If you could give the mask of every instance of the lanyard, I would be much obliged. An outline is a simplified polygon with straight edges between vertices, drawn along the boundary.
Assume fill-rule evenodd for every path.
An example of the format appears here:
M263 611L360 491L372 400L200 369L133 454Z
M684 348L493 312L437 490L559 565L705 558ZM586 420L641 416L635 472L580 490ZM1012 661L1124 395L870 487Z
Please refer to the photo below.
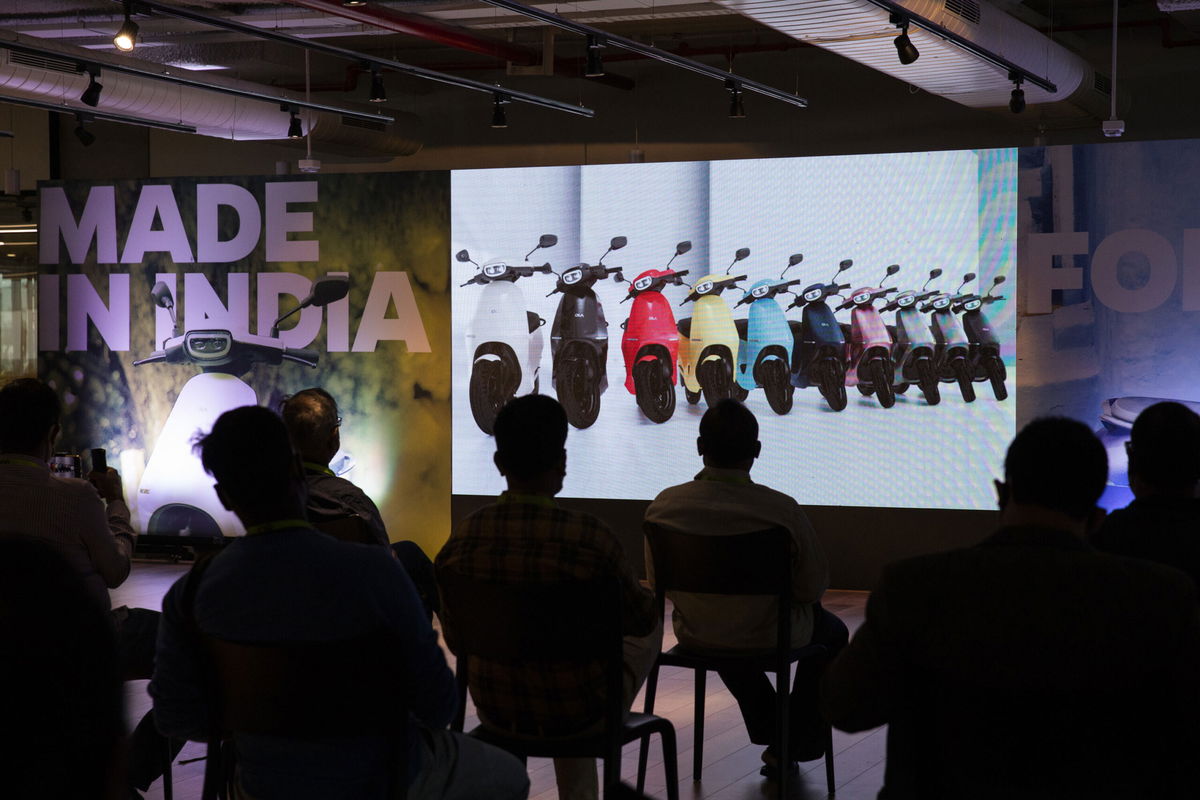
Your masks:
M305 468L331 476L335 476L335 473L327 466L323 466L313 462L305 461L301 463Z
M45 468L46 464L30 457L15 455L7 455L0 458L0 465L23 466L37 468Z

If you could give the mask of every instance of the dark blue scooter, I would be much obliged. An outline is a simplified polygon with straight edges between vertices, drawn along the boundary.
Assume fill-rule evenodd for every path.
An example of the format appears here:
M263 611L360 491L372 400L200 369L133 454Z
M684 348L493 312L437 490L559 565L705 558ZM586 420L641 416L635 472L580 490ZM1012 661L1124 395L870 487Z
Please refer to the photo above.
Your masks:
M846 358L845 338L841 327L827 301L831 296L840 296L840 292L850 288L850 284L837 284L836 277L853 265L852 260L841 261L831 283L816 283L807 287L788 308L803 307L802 319L799 323L789 320L793 335L791 378L792 385L801 388L817 385L831 410L842 411L848 403L845 384Z

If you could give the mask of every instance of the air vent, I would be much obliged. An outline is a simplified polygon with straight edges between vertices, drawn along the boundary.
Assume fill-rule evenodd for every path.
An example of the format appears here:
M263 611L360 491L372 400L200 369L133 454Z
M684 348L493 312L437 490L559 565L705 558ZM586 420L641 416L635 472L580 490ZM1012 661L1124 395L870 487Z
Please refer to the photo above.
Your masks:
M342 116L341 121L342 125L352 127L383 133L387 131L388 127L383 121L378 122L356 118Z
M946 0L945 4L945 8L948 12L956 15L966 21L976 25L980 23L980 7L978 3L973 0Z
M40 55L23 53L9 50L7 54L9 64L69 74L78 74L80 70L77 62Z
M1099 73L1094 73L1094 89L1099 92L1106 95L1111 95L1111 80L1109 76Z

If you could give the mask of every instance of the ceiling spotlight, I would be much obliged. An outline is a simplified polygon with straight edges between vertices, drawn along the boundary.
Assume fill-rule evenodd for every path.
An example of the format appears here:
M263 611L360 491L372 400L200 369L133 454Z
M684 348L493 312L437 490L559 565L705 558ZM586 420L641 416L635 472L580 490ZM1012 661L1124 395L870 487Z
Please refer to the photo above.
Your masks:
M369 102L376 103L382 103L386 101L386 93L381 73L377 66L372 66L371 71L371 86L369 98Z
M902 65L908 65L915 62L919 57L919 52L908 36L909 18L894 14L891 18L891 23L901 29L900 35L893 41L897 51L899 60Z
M602 37L595 35L589 35L586 37L587 45L584 77L600 77L605 75L600 49L606 44Z
M736 119L740 119L746 116L743 102L740 84L735 80L731 78L726 80L726 87L730 94L730 105L728 117Z
M507 128L507 119L504 105L509 102L508 96L497 91L494 95L494 103L491 127L498 129Z
M1021 86L1023 82L1023 77L1019 72L1010 72L1009 79L1014 81L1014 88L1012 91L1009 104L1009 108L1012 113L1018 114L1025 110L1026 106L1025 94Z
M77 117L78 124L74 130L74 134L81 144L85 147L89 147L94 143L96 138L94 134L88 131L84 126L84 119L81 115Z
M124 5L124 21L113 39L113 43L116 48L124 52L129 52L133 50L136 43L139 27L131 18L132 9L130 0L125 0Z
M289 139L301 139L304 135L300 118L299 118L295 109L289 110L290 116L290 120L287 135Z
M344 7L358 7L366 5L366 0L343 0L342 5Z
M97 107L103 87L97 80L97 74L98 70L88 69L89 83L87 87L80 96L80 102L92 107Z

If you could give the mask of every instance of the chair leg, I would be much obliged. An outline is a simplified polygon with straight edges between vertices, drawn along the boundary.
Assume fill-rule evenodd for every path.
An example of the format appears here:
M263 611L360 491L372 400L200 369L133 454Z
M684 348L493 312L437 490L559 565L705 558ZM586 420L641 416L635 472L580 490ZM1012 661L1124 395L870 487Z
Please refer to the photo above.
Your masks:
M679 800L679 785L677 755L677 744L673 726L669 726L659 734L663 753L664 776L666 781L668 800Z
M621 750L618 744L615 754L611 754L603 760L602 782L601 797L605 800L618 797L618 791L620 787L620 756Z
M170 738L165 738L165 744L166 750L163 767L162 778L162 792L164 800L173 800L173 790L172 767L173 755L172 744Z
M660 668L657 660L652 667L647 679L644 708L644 713L652 714L656 697L657 682ZM649 749L649 737L642 737L639 746L639 757L637 779L637 789L639 793L643 792L645 783Z
M791 760L789 742L789 715L791 684L790 666L786 664L776 671L777 730L778 756L780 766L778 783L780 800L787 799L791 774Z
M832 739L832 726L826 726L826 740L825 763L828 794L828 798L833 798L836 793L834 766L834 759Z
M694 732L693 755L693 782L701 781L704 732L704 710L706 691L706 670L697 667L695 674L694 685L695 689L694 700Z

